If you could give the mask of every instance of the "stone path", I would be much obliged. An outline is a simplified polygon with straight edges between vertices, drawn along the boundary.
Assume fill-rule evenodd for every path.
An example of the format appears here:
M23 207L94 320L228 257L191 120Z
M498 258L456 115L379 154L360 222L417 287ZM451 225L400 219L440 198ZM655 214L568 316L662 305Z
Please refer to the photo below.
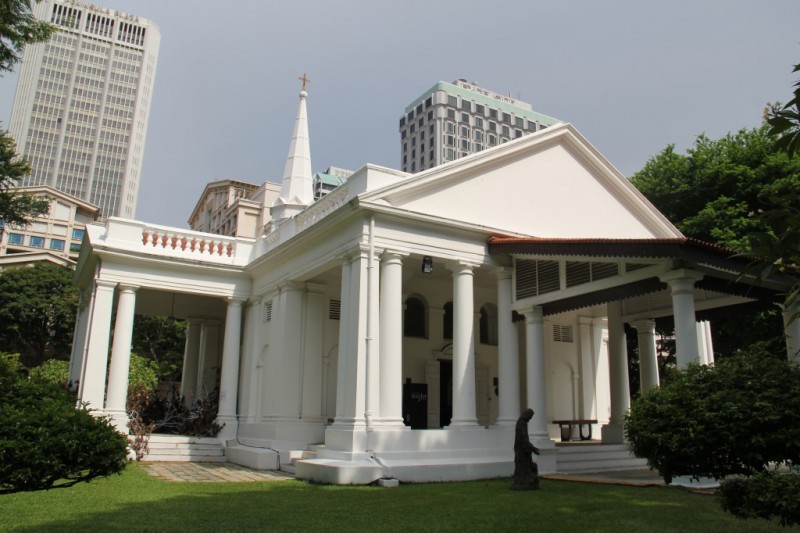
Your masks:
M270 481L282 481L295 479L293 475L285 472L277 471L259 471L228 463L202 463L180 462L142 462L140 464L148 474L159 479L176 482L247 482Z

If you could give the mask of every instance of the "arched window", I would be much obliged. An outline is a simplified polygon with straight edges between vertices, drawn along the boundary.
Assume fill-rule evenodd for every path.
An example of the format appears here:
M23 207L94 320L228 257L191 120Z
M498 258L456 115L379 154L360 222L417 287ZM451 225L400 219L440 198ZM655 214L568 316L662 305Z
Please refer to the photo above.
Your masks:
M495 305L488 303L480 307L480 344L497 346L498 342L497 326L498 322L497 315L497 309Z
M453 302L447 302L443 308L443 338L453 340Z
M404 320L404 336L408 337L427 338L427 311L425 303L419 298L411 296L405 301Z

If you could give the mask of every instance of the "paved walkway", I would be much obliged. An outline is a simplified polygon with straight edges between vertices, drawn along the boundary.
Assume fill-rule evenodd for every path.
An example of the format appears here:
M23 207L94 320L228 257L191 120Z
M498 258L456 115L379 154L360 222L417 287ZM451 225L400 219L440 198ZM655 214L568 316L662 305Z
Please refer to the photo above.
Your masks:
M294 479L294 475L286 472L278 471L259 471L229 463L154 462L142 462L141 465L148 474L159 479L176 482L245 482L268 481L281 481ZM656 472L648 470L636 470L632 471L621 471L590 474L557 474L542 476L548 479L595 483L643 486L663 485L663 481Z
M147 473L154 477L164 480L178 482L246 482L269 481L282 481L294 479L293 475L286 472L276 471L259 471L229 463L202 463L180 462L142 462L141 465Z

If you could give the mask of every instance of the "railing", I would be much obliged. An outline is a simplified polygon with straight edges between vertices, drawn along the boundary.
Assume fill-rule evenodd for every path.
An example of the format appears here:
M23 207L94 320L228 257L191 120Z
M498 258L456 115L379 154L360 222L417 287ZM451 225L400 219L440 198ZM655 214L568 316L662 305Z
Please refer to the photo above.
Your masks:
M105 227L87 226L93 246L100 244L113 248L179 258L226 264L246 264L249 260L254 240L199 232L149 224L139 221L116 218L109 218Z

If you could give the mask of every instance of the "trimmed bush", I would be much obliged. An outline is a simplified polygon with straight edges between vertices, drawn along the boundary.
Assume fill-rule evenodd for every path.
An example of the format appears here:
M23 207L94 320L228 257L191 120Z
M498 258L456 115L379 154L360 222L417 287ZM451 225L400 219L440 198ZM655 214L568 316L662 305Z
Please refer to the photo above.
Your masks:
M742 519L760 518L769 520L777 519L782 526L800 525L800 477L796 474L781 474L773 472L762 472L747 478L734 478L723 481L720 486L719 491L722 509Z
M800 462L800 368L787 360L769 357L758 353L741 355L721 360L714 366L691 365L687 370L675 373L666 384L648 391L633 403L625 422L625 432L636 456L646 458L651 467L657 470L668 484L674 476L708 477L718 479L733 475L748 475L768 469L770 463Z
M84 407L76 407L75 397L61 386L42 379L27 379L17 357L0 353L0 493L41 490L68 487L78 483L121 472L127 464L127 439L115 430L107 419L95 417Z
M64 387L68 386L69 372L69 362L61 360L50 359L35 367L29 370L29 375L31 379L43 381Z

